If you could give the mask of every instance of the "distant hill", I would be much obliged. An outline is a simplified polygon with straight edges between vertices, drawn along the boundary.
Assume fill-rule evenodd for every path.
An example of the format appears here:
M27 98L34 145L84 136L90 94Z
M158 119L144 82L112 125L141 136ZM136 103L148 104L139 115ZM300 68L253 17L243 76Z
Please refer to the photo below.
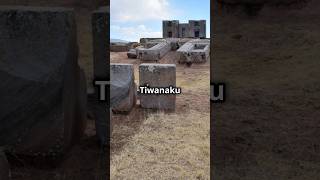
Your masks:
M129 41L127 41L119 39L110 39L110 42L113 43L129 43Z

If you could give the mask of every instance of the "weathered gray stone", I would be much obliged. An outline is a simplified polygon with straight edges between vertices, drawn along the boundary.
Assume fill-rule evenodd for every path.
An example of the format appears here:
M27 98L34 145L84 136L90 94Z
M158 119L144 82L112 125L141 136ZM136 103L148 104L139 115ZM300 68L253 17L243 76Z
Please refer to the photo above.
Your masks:
M112 104L114 104L112 108L113 112L117 113L130 112L133 107L136 103L136 86L134 80L134 69L132 64L113 64L112 62L111 67L111 100Z
M177 20L166 21L168 20L164 21L163 22L163 38L179 38L179 21Z
M93 36L93 45L94 49L93 53L94 61L94 79L97 80L110 81L110 58L108 53L110 49L109 43L110 41L109 35L108 35L110 31L109 26L109 20L110 14L109 7L101 7L101 8L93 12L92 16ZM94 98L96 102L94 105L94 111L93 109L95 120L97 137L98 137L101 144L107 144L110 136L110 105L107 101L99 102L99 95L100 87L96 85L95 90ZM105 91L106 99L110 99L110 86L107 86Z
M177 52L181 54L180 55L179 63L202 63L206 62L209 58L210 54L210 40L191 40L178 49Z
M175 20L169 21L165 20L164 22L163 20L163 38L206 38L206 20L189 20L189 22L187 23L179 23L179 21Z
M141 64L139 67L139 85L142 86L149 85L149 87L167 87L171 86L175 87L176 85L176 66L173 64ZM159 95L143 94L139 94L141 107L145 108L158 109L165 109L174 110L175 108L176 95Z
M0 148L0 180L10 180L11 178L11 176L10 167L5 154Z
M158 43L151 42L149 43L154 43L152 47L150 48L139 48L138 51L139 54L138 55L139 58L144 61L158 61L168 53L171 49L171 44L165 40L162 42L156 42Z
M127 53L128 58L135 59L137 58L137 50L135 49L130 49Z
M110 65L109 67L110 62L110 58L108 53L109 51L109 40L110 42L109 35L109 8L107 7L103 7L93 12L92 17L93 42L94 52L93 51L94 63L94 77L95 79L99 79L110 80Z
M58 8L9 7L0 7L0 80L2 83L0 85L0 145L12 146L16 153L27 154L33 155L32 152L39 152L45 155L50 155L50 152L59 153L69 148L76 139L81 138L77 135L81 130L79 124L84 124L83 113L85 110L79 103L84 102L86 97L82 96L86 90L84 80L80 81L80 70L77 63L78 53L76 26L72 9ZM83 112L77 112L80 108Z

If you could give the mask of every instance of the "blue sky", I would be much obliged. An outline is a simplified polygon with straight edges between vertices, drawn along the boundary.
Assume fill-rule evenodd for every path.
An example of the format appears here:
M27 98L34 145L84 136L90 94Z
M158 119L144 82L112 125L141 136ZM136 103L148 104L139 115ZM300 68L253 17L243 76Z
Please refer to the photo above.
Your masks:
M210 0L111 0L110 15L111 22L110 25L110 29L111 39L120 39L130 41L138 41L142 37L162 37L162 20L172 20L170 19L178 20L183 23L189 20L198 20L203 19L207 21L207 37L210 37Z

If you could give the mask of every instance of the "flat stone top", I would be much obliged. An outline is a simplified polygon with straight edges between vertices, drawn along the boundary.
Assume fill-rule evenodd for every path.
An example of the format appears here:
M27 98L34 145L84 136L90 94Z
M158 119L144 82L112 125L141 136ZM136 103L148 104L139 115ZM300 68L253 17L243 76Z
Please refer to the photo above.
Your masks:
M163 64L149 63L144 63L139 65L142 67L145 66L151 66L166 67L176 67L176 65L174 64Z
M56 7L44 7L28 6L0 6L0 11L24 11L41 12L64 12L73 11L73 9L72 8Z

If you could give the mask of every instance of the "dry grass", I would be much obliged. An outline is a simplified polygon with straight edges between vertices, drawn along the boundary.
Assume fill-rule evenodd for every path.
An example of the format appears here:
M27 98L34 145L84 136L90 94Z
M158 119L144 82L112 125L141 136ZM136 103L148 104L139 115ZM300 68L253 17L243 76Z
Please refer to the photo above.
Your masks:
M192 111L190 113L178 115L176 114L163 114L165 113L151 114L146 118L138 133L131 138L129 143L125 147L120 154L113 157L111 163L111 179L208 179L210 168L209 158L210 154L209 139L209 112L203 113Z
M177 97L175 113L154 112L142 109L138 106L128 115L113 115L112 120L116 122L113 128L111 147L112 149L111 172L111 179L127 179L131 180L150 179L209 179L210 169L210 134L209 136L210 124L209 91L209 62L204 64L196 64L189 68L183 65L177 64L176 74L177 76L177 86L182 87L182 94ZM138 66L141 62L138 60L127 59L125 53L111 53L111 62L116 63L129 63L134 64L135 70L136 83L138 83ZM159 63L173 63L177 60L175 52L169 52Z

